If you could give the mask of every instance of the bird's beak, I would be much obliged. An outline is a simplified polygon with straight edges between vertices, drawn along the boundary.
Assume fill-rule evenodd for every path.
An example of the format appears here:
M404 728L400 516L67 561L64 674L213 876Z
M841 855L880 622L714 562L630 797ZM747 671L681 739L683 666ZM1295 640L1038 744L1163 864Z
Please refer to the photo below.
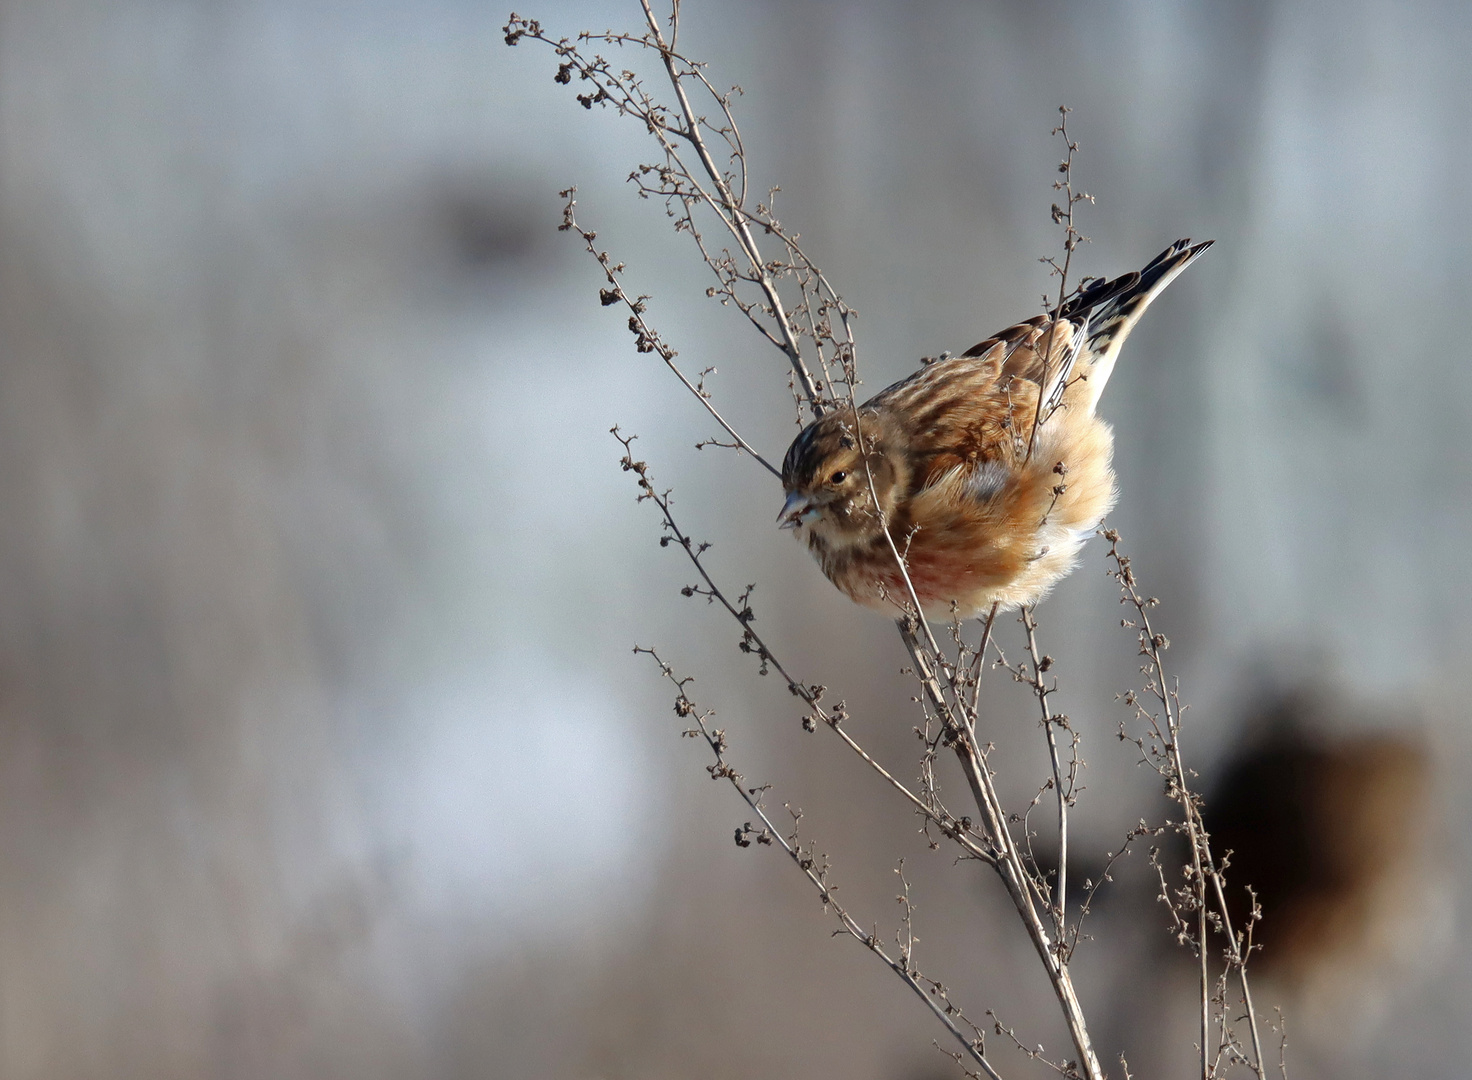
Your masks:
M794 529L817 515L813 509L809 498L799 492L792 492L788 496L777 518L781 529Z

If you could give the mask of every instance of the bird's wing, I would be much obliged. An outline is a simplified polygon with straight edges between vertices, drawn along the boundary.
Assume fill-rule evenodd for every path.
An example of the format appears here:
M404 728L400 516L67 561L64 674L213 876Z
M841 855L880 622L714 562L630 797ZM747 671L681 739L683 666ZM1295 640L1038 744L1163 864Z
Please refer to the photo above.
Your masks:
M912 492L944 486L960 496L989 499L1005 478L1005 470L1019 464L1027 453L1034 425L1047 419L1069 393L1068 405L1092 413L1126 337L1154 298L1211 244L1179 240L1140 270L1109 280L1093 280L1052 315L1037 315L974 345L959 356L934 362L877 394L867 406L895 411L916 466Z
M897 429L905 433L907 452L914 466L912 492L943 485L954 486L959 496L987 464L1011 461L1026 444L1037 409L1040 389L1036 381L1020 373L1036 365L1033 355L1046 318L1021 324L990 340L979 354L949 358L931 364L875 396L866 406L890 413ZM995 469L984 476L995 480Z

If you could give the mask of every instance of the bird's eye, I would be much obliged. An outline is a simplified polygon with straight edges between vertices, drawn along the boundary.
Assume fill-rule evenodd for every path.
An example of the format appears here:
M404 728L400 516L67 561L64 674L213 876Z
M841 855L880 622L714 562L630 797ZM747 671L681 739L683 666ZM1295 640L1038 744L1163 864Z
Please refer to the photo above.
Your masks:
M833 473L830 478L830 483L837 484L841 483L846 478L847 472L840 470Z

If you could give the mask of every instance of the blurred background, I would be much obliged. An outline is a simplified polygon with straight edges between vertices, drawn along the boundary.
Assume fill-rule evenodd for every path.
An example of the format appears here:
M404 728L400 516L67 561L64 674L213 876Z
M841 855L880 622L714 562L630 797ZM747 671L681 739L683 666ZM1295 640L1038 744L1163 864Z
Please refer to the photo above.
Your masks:
M990 1007L1027 1042L1065 1049L1045 983L996 882L927 848L917 823L741 653L719 613L677 594L688 576L619 467L611 424L630 431L727 584L754 582L759 626L796 672L850 702L854 730L907 777L917 754L899 644L887 620L851 607L772 523L781 493L751 462L692 444L714 433L695 405L598 302L596 268L556 226L566 185L691 371L712 365L718 402L769 457L794 435L782 360L705 290L692 249L622 178L650 153L639 130L554 84L550 49L502 44L503 9L465 0L7 0L0 8L0 1074L7 1078L895 1078L955 1076L919 1003L833 925L778 854L730 843L746 809L708 779L640 645L658 645L729 732L737 765L795 807L859 921L893 933L898 859L917 890L918 962L979 1020ZM1472 745L1466 705L1472 649L1472 366L1460 324L1472 275L1465 188L1472 152L1472 9L1458 3L690 3L680 39L721 84L738 83L757 189L780 183L778 211L859 311L860 362L870 390L1037 311L1051 251L1056 105L1073 105L1086 274L1135 269L1179 235L1218 240L1135 333L1100 408L1116 427L1122 500L1112 517L1159 612L1189 709L1188 748L1230 838L1280 907L1257 1001L1286 1008L1295 1077L1462 1077L1472 1050ZM1159 787L1113 736L1139 672L1097 544L1038 614L1090 766L1073 842L1089 875L1136 820L1164 816ZM1190 1075L1193 983L1137 851L1102 896L1076 970L1102 1059L1127 1053L1135 1076ZM1028 701L999 681L990 700L1009 798L1029 799L1045 769ZM639 25L637 4L556 2L526 9L557 33ZM1005 1076L1042 1075L997 1043Z

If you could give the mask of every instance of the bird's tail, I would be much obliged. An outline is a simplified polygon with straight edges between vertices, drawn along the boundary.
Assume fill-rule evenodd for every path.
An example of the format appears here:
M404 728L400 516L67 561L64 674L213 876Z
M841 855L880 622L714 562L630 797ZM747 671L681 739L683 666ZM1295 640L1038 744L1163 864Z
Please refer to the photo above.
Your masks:
M1088 376L1081 389L1087 412L1092 413L1109 378L1123 343L1150 303L1191 263L1210 247L1213 240L1193 245L1188 238L1174 243L1142 269L1111 280L1096 280L1062 306L1058 314L1081 329L1083 337L1078 373Z

